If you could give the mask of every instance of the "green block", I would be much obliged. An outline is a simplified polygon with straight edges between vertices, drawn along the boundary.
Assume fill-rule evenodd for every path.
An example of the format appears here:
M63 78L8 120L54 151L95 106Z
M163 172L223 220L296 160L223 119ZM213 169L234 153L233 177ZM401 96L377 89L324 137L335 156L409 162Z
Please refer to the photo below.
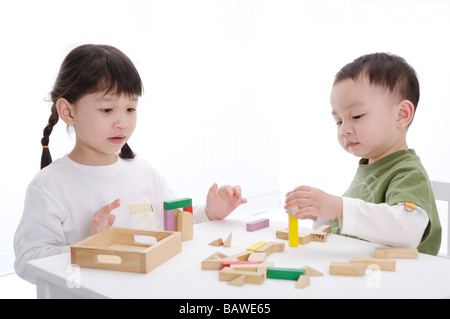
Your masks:
M267 270L267 278L277 279L294 280L298 280L299 276L305 274L305 270L304 269L296 268L288 268L272 267L268 267Z
M164 201L164 209L166 210L170 210L179 208L183 208L192 206L192 199L190 198L184 198L175 200L168 201Z

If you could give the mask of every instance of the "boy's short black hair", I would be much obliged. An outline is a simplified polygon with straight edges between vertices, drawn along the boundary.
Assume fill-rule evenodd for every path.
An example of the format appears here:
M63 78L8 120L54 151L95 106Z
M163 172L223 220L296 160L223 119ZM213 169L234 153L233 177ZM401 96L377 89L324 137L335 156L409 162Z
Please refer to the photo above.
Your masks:
M333 85L343 80L351 78L356 81L360 75L368 77L370 84L380 86L387 89L402 100L409 100L413 105L416 110L419 101L420 93L420 89L419 84L415 70L401 57L388 53L374 53L359 57L352 62L344 66L336 75Z

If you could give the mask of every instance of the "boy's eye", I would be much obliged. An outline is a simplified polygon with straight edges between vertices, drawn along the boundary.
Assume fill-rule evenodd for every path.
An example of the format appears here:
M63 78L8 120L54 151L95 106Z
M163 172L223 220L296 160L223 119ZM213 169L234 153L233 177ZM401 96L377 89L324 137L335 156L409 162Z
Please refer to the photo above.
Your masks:
M101 109L101 112L106 113L108 113L112 111L112 109L110 108L104 108L106 109Z
M359 115L358 115L351 117L354 119L359 119L363 117L365 115L363 114Z
M336 123L337 126L342 125L342 121L339 121L337 122Z
M136 108L128 108L127 110L128 112L132 112L136 111Z

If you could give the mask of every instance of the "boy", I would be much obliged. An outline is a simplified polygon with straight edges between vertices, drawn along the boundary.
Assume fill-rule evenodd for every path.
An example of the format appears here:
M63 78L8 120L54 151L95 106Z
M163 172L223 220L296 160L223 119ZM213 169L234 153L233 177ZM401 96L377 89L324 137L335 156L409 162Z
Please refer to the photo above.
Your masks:
M332 89L330 98L332 113L337 125L339 143L347 151L361 158L355 178L342 197L334 196L317 189L307 186L298 187L286 195L285 209L294 217L312 219L319 223L331 223L333 233L350 235L376 243L400 247L417 247L420 252L435 255L439 252L441 240L441 227L434 198L427 174L414 150L407 148L406 135L414 116L419 99L419 84L414 70L402 57L384 53L377 53L363 56L346 65L337 73Z

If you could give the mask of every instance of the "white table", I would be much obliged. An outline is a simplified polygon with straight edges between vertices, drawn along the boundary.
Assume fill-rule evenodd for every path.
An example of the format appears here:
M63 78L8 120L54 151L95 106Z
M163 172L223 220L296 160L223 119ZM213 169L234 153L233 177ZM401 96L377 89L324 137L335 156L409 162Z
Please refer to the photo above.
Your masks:
M326 243L313 242L295 247L289 247L289 242L275 238L275 230L286 229L287 223L271 221L270 227L253 232L246 231L246 222L269 216L264 214L242 219L232 215L225 220L194 225L194 240L183 242L181 253L147 274L141 274L70 267L70 254L63 254L32 261L27 264L28 270L38 277L37 290L39 298L164 298L213 299L232 298L236 299L341 298L450 298L450 259L420 254L418 259L397 259L396 271L368 271L363 277L335 276L329 275L329 265L331 261L349 261L351 257L374 257L375 248L381 245L330 234ZM286 243L286 251L270 255L267 260L274 261L276 267L298 268L308 265L324 273L323 277L311 277L311 285L304 289L294 289L295 281L287 280L268 279L262 284L246 284L240 287L232 286L219 280L218 270L201 270L201 261L218 251L229 256L240 252L259 241L280 241ZM232 231L232 247L214 247L207 244L218 238L226 239ZM300 229L299 232L312 232L307 229Z

